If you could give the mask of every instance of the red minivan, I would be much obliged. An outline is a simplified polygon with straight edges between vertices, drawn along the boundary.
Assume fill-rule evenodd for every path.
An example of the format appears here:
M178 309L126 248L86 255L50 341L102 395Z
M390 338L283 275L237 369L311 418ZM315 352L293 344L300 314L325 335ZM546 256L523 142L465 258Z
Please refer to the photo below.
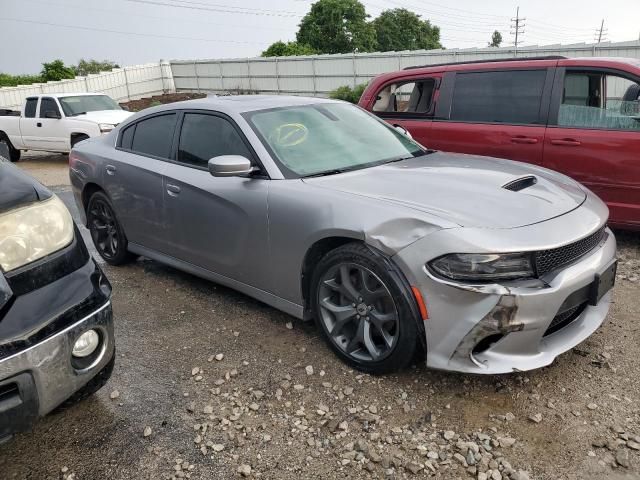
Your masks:
M587 186L606 202L610 210L610 224L616 227L640 230L640 60L617 58L581 58L546 57L513 59L415 67L381 75L372 80L360 100L359 105L394 125L403 126L420 143L432 149L490 156L532 163L565 173Z

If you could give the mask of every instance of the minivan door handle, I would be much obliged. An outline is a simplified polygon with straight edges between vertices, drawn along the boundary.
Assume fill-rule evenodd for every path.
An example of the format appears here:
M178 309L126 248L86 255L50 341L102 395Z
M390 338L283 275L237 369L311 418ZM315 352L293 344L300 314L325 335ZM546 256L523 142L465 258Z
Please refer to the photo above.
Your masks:
M178 196L181 191L180 187L176 185L170 184L166 184L166 188L167 192L170 196Z
M581 144L582 143L574 139L568 138L564 138L566 139L552 139L550 143L553 145L564 146L580 146Z
M520 144L535 144L539 143L537 138L522 136L516 136L511 138L511 142L513 143Z
M113 176L115 173L117 169L116 168L114 165L106 165L105 168L107 174Z

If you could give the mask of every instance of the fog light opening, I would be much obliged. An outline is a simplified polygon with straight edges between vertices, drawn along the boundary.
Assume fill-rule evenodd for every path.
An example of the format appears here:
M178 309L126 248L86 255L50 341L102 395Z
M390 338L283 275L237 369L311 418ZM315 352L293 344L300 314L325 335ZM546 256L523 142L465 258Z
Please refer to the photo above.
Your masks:
M479 342L476 345L473 349L472 352L474 355L482 353L486 351L502 339L505 336L501 334L495 334L484 338Z
M95 330L91 329L91 330L86 331L79 336L73 345L72 354L74 357L82 359L87 357L94 353L98 347L100 342L100 336Z

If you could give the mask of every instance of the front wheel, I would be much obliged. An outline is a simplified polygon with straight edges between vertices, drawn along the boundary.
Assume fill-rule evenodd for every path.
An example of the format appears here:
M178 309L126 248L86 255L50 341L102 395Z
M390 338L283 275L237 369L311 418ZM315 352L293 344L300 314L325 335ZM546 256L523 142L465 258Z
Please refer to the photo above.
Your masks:
M88 227L94 244L98 252L105 261L111 265L121 265L130 262L136 257L127 250L127 240L123 228L117 219L109 198L103 192L99 191L92 195L88 202L87 213L87 219Z
M329 345L337 355L350 365L365 372L377 374L395 371L405 367L413 358L416 350L418 330L413 311L403 286L390 273L379 257L363 244L351 243L329 252L320 262L314 272L312 283L312 306L317 325L321 330Z

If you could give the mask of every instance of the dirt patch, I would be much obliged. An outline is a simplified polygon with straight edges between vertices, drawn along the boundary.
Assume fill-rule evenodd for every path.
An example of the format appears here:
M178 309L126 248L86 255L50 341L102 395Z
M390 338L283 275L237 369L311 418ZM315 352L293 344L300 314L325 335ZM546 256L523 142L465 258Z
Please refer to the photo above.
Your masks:
M165 94L122 103L120 105L129 109L129 111L136 112L151 107L171 103L195 99L205 98L207 94L199 93L174 93L172 94Z

